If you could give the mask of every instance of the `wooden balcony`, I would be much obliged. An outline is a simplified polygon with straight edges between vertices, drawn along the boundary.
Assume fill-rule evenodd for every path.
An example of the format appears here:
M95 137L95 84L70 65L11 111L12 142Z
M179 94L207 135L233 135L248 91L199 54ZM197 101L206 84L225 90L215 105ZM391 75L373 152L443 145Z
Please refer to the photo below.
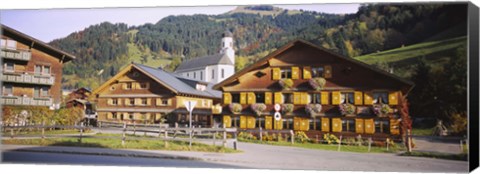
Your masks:
M2 81L5 82L23 83L28 84L34 84L49 85L53 85L55 81L55 77L52 75L35 75L27 73L13 72L6 71L4 70L2 77Z
M0 54L2 58L9 59L25 61L30 61L31 57L31 53L30 51L22 50L3 49L2 49Z
M10 96L2 96L1 100L1 104L4 105L12 105L19 106L17 105L28 106L51 106L53 102L53 99L48 97L33 97L35 98L30 97Z

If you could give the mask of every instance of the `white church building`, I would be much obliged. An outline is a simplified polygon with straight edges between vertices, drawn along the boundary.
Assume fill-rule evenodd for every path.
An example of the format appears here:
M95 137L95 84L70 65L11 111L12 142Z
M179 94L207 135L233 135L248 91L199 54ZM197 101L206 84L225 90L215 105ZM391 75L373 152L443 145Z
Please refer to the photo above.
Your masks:
M223 35L220 53L217 54L194 58L183 62L176 68L175 73L187 78L203 81L211 83L216 84L220 82L233 75L235 71L235 52L233 48L233 35L230 31L226 31Z

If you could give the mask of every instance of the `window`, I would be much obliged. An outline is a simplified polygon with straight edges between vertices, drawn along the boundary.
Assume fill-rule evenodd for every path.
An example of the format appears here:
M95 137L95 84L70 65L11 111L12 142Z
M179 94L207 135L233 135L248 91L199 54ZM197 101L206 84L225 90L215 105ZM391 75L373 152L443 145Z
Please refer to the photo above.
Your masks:
M168 105L168 99L163 99L162 101L162 105Z
M14 70L14 63L10 62L5 62L4 67L5 67L5 71L13 72Z
M126 87L124 87L128 90L132 89L132 84L133 83L130 82L126 83Z
M34 90L34 97L43 97L48 96L48 87L35 87Z
M281 78L292 78L292 73L291 69L281 69Z
M377 120L374 122L375 126L375 132L378 133L389 133L389 121L387 120Z
M132 113L128 113L128 116L130 120L133 120L134 118L134 114Z
M236 93L238 94L232 94L232 103L240 103L240 94Z
M147 89L148 87L148 83L140 83L140 89Z
M255 95L256 99L256 103L265 103L265 94L257 93Z
M6 46L6 39L0 39L0 46L1 48L5 48Z
M374 104L378 104L382 103L383 104L387 104L389 103L388 98L388 93L386 92L374 92L373 95L373 102Z
M13 93L13 86L8 84L9 85L4 85L4 88L3 95L12 95Z
M292 94L290 93L284 93L282 94L283 96L283 103L293 103L292 96Z
M40 97L40 87L34 87L34 97Z
M354 120L342 120L342 131L347 132L355 132L355 125Z
M203 71L200 71L200 80L203 80Z
M213 68L212 71L211 79L214 79L215 76L214 75L215 72Z
M135 105L135 101L134 98L130 98L129 101L130 106L131 105Z
M41 96L43 97L48 96L48 87L42 87L41 90Z
M112 105L118 105L118 100L119 99L116 98L112 99Z
M312 68L312 77L324 77L324 68L322 67L318 67L316 68Z
M310 103L315 104L320 104L321 102L321 94L319 93L314 93L310 94Z
M341 103L343 104L347 103L352 104L354 103L354 93L352 92L344 92L346 93L341 93Z
M221 72L221 78L224 78L224 69L222 67Z
M189 73L186 73L186 76L189 77Z
M117 119L117 113L115 112L110 113L112 114L112 118L115 119Z
M317 118L311 118L313 119L309 119L309 130L315 130L315 120L319 119Z
M193 78L196 79L196 72L193 73Z
M147 105L147 98L142 98L141 101L141 105Z
M9 49L14 49L14 51L17 47L17 42L14 40L6 40L6 48Z
M43 69L42 74L50 74L50 66L43 66Z
M35 65L34 68L34 73L37 74L51 74L51 70L50 66L46 65L45 66L43 65Z
M40 65L35 65L34 69L34 73L37 74L41 74L42 70L42 66Z

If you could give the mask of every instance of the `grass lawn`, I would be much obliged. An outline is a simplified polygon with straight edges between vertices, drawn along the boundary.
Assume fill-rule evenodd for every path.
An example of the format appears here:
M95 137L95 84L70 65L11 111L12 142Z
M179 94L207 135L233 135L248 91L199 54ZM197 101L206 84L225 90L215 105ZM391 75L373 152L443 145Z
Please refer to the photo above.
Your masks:
M401 154L401 156L406 156L423 157L436 158L441 159L458 160L467 161L468 159L468 155L467 153L455 154L451 154L435 152L420 152L414 151L412 152L406 152Z
M338 149L338 144L328 144L306 143L300 143L296 142L293 144L289 143L291 142L282 141L276 142L278 141L269 141L249 140L242 140L242 142L247 142L261 144L275 145L282 146L287 146L304 148L313 149L324 150L337 151ZM362 145L363 146L347 145L343 145L342 143L340 151L345 152L349 152L368 153L368 146ZM397 147L392 149L390 146L388 152L386 148L386 147L371 146L371 150L370 153L394 153L404 149L397 144Z
M45 130L44 134L47 135L52 135L69 134L78 134L80 133L79 130ZM14 135L41 135L42 133L42 131L40 130L34 130L32 131L19 131L21 132L14 131ZM10 131L4 131L6 132L2 132L3 136L9 137L10 135ZM90 130L84 130L83 134L84 133L89 133L92 131Z
M434 127L430 128L412 128L412 135L423 136L432 136L433 129Z
M36 139L7 139L1 140L3 144L33 145L48 146L65 146L88 147L95 147L117 149L136 149L159 150L184 151L218 152L221 153L229 153L242 152L240 151L231 149L218 146L208 145L200 143L192 143L192 149L189 148L189 142L179 141L168 141L166 144L165 141L152 139L152 140L145 139L139 140L128 140L128 137L140 137L140 135L132 136L127 136L124 147L121 143L120 135L116 134L100 134L95 138L88 138L90 137L83 138L81 143L79 143L77 138L58 138ZM114 138L102 138L106 136Z

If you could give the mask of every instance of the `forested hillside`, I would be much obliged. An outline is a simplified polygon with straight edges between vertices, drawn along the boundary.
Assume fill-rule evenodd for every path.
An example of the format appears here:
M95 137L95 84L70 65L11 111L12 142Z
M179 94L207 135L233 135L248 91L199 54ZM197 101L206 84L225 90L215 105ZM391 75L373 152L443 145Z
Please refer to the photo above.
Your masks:
M304 11L291 11L269 6L242 7L228 13L215 15L168 16L153 24L148 24L132 27L125 24L118 24L104 23L90 26L82 31L73 33L66 37L52 41L50 44L75 55L78 59L68 64L64 67L64 87L73 88L83 86L94 88L113 75L123 66L133 61L172 70L183 60L218 52L222 33L226 30L230 30L234 35L237 60L236 68L240 69L249 64L253 61L294 39L304 39L313 43L342 54L352 57L403 46L419 43L427 40L434 41L466 35L466 6L458 4L432 4L426 5L416 4L411 5L377 4L361 6L356 14L338 15Z

